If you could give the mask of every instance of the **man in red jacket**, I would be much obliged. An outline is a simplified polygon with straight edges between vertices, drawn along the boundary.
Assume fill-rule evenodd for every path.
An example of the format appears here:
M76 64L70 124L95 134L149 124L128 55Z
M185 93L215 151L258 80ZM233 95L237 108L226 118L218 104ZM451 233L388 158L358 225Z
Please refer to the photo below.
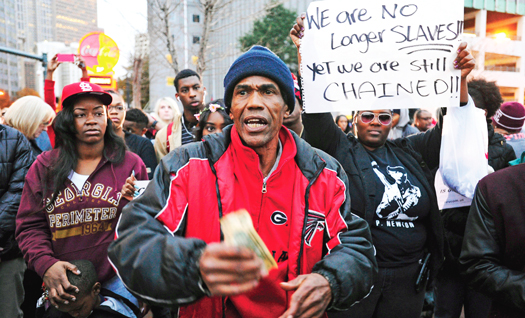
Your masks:
M294 84L288 68L274 53L263 47L255 46L234 62L225 78L225 103L234 122L233 127L228 127L220 134L205 136L204 141L183 146L163 158L152 182L143 195L128 205L116 229L117 240L109 247L109 257L128 289L139 298L151 304L177 308L181 317L326 317L325 310L345 310L370 292L373 277L377 267L367 223L351 213L347 178L338 162L321 151L313 148L282 125L285 112L295 106ZM251 250L227 246L223 241L219 220L221 216L245 208L250 214L254 227L276 260L278 267L267 273L262 270L262 262Z

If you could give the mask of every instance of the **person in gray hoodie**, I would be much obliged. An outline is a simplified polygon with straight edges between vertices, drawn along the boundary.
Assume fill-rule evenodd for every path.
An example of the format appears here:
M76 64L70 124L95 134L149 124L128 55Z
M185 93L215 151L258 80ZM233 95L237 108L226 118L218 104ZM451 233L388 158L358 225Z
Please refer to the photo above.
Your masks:
M407 137L411 135L419 133L418 129L410 125L409 109L394 109L392 113L393 113L392 124L392 128L390 131L388 138L390 140L394 140L394 139Z

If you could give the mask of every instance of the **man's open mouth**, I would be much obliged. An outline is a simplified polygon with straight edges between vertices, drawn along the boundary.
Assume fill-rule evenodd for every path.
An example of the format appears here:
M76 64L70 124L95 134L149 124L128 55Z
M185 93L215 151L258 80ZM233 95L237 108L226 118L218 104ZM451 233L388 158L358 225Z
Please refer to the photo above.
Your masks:
M244 121L244 122L248 127L253 128L259 128L264 127L268 125L268 123L265 119L261 118L251 118Z

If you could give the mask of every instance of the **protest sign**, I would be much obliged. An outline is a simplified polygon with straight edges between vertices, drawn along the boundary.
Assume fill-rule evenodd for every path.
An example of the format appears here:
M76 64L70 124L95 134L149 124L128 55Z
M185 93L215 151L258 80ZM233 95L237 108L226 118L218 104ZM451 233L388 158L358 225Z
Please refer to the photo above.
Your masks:
M432 1L410 0L375 0L363 2L340 0L313 1L309 6L304 21L304 36L301 41L301 71L304 93L304 105L308 113L335 111L348 112L354 110L459 106L460 92L460 70L456 70L453 63L457 55L457 50L461 41L463 28L463 2L455 0Z

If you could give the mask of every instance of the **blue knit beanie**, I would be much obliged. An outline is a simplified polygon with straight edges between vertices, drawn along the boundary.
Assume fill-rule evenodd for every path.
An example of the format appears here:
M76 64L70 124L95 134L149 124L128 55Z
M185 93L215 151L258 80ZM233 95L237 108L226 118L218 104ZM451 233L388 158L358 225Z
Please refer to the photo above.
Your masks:
M289 68L277 55L267 48L262 46L254 46L249 50L234 61L224 79L224 86L225 90L224 99L226 107L229 113L234 89L237 83L246 78L252 76L261 76L266 77L276 82L283 96L285 102L292 113L295 105L294 84Z

